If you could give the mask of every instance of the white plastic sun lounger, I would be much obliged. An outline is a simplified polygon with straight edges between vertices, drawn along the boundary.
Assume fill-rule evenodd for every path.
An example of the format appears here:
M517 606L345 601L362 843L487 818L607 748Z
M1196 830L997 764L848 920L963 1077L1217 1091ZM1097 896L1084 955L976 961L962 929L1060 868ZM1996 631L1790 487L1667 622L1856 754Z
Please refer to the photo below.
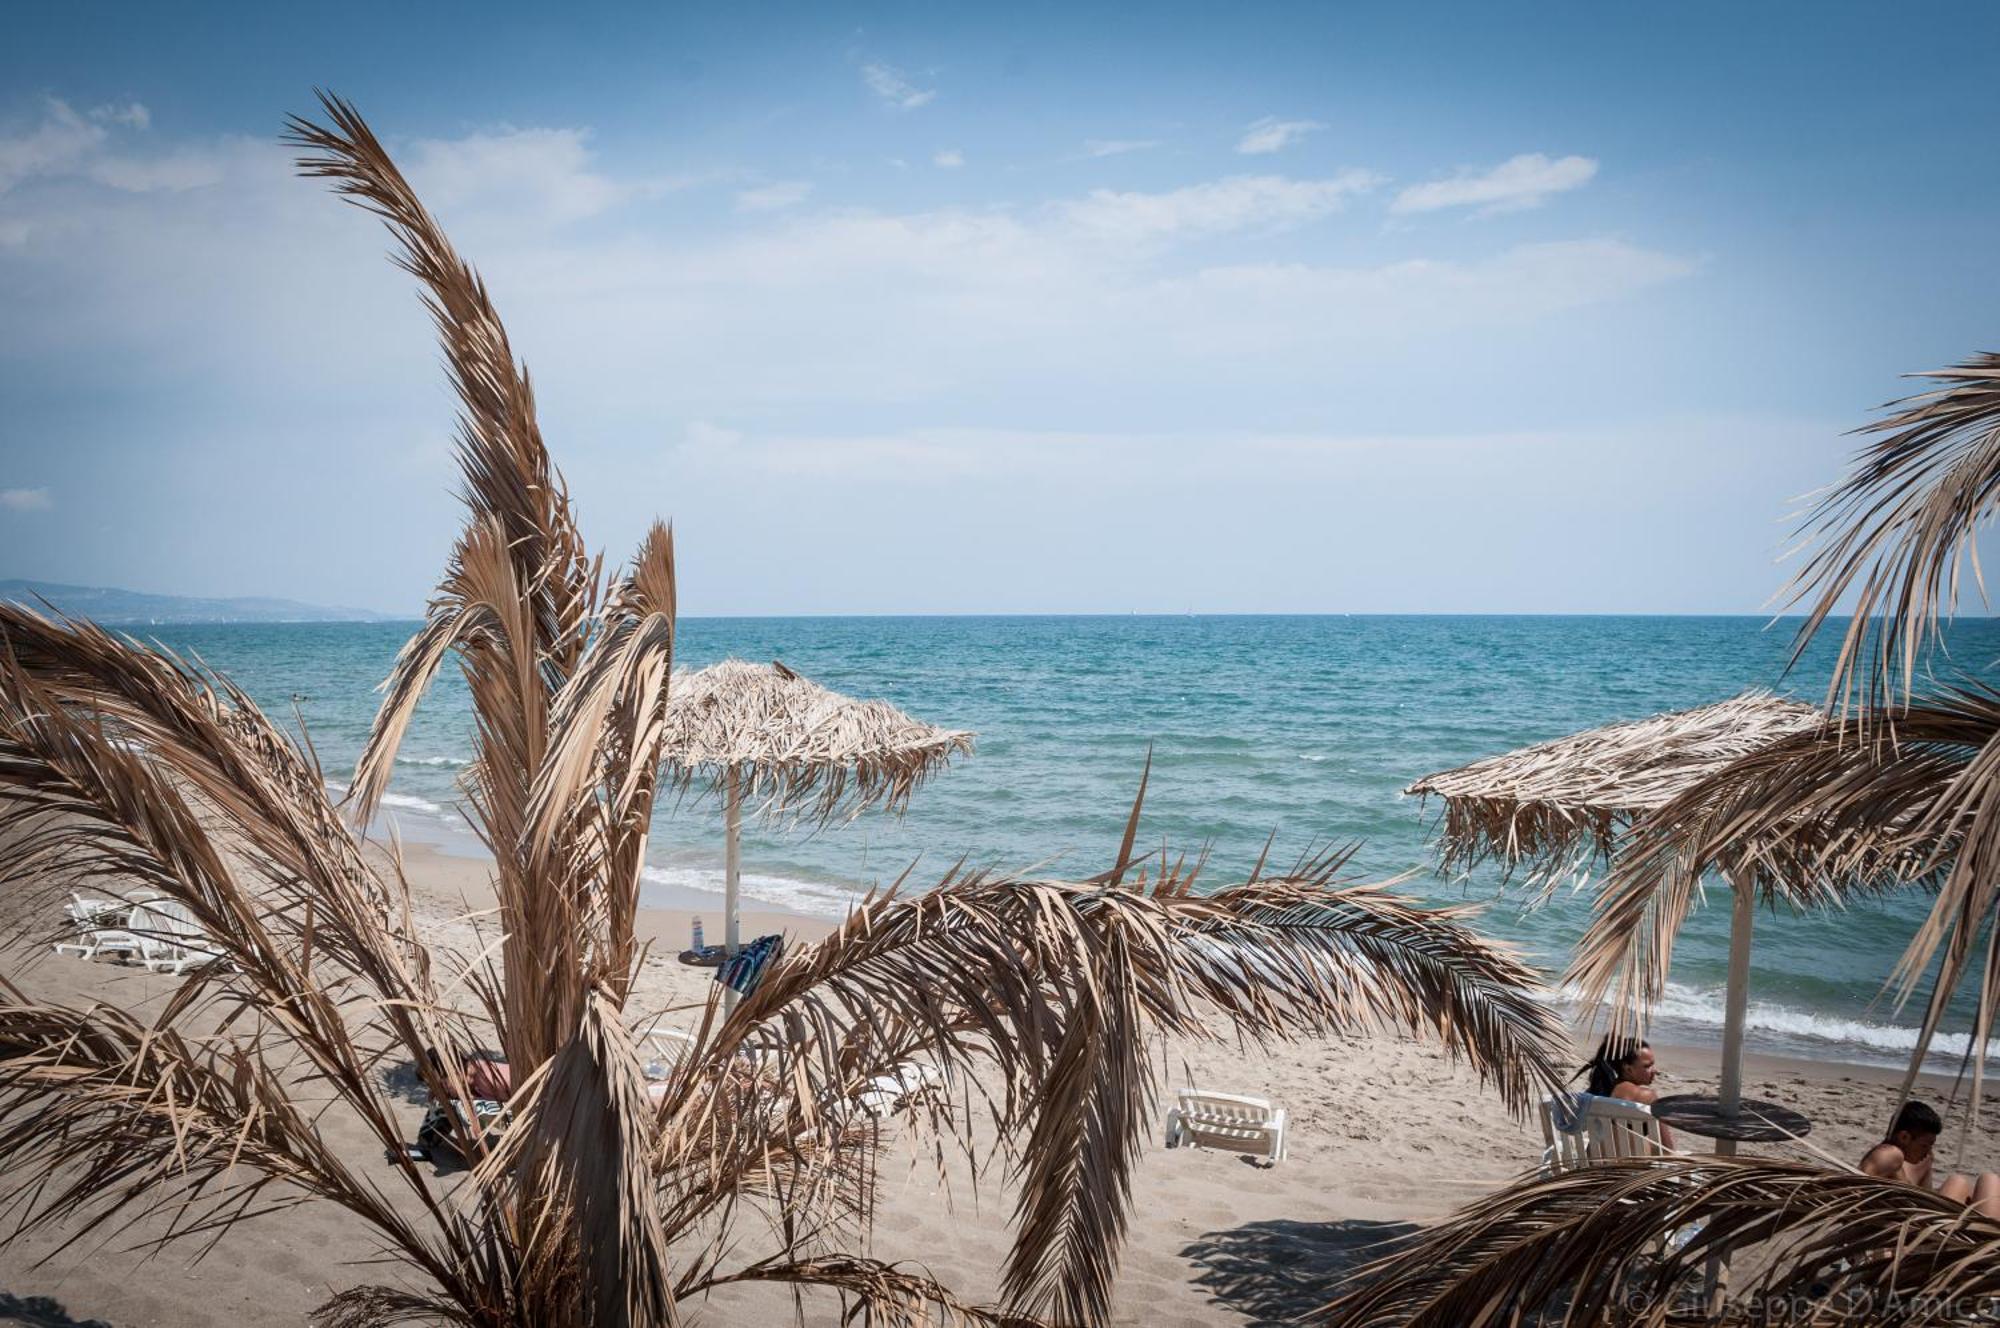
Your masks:
M656 1025L641 1036L638 1042L638 1049L645 1060L644 1071L648 1080L661 1081L666 1079L695 1046L695 1037L684 1030L665 1025Z
M1177 1104L1166 1113L1165 1143L1170 1149L1187 1145L1224 1150L1265 1159L1267 1165L1274 1165L1286 1155L1286 1112L1261 1098L1183 1088L1177 1094Z
M101 953L136 954L141 952L143 942L128 929L132 906L128 903L111 900L89 899L73 891L70 902L63 906L78 939L56 943L54 949L57 954L74 953L87 960Z
M221 961L223 956L213 948L206 934L185 905L175 900L156 899L132 907L128 926L139 942L140 959L150 971L180 976L190 969Z

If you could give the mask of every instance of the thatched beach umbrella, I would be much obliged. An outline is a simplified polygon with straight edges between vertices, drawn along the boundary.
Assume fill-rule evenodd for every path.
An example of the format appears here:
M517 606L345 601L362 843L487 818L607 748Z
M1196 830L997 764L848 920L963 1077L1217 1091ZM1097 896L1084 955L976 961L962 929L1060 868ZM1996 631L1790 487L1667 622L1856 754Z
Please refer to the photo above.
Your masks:
M1466 869L1488 859L1547 878L1614 858L1622 831L1730 764L1786 737L1817 728L1824 718L1815 707L1757 692L1706 706L1600 727L1424 777L1404 791L1444 800L1440 849L1447 869ZM1757 890L1798 905L1823 902L1828 898L1814 881L1787 881L1772 874L1761 843L1745 840L1718 857L1714 864L1733 889L1734 905L1726 996L1720 1097L1724 1111L1734 1115L1740 1102L1749 956Z
M920 722L887 702L856 700L812 683L777 661L769 665L727 660L697 671L677 673L669 689L663 753L672 781L683 791L699 784L723 797L725 809L725 951L737 952L741 815L746 800L760 814L829 823L877 805L899 811L915 788L956 754L970 754L974 734Z

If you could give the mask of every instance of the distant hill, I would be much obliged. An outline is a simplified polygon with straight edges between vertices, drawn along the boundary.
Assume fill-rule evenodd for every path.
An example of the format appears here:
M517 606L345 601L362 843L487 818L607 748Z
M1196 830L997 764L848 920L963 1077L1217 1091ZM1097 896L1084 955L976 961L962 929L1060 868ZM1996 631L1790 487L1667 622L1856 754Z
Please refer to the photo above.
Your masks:
M107 624L272 623L283 622L369 622L393 620L393 616L363 609L317 606L283 599L263 598L202 598L152 594L112 588L77 586L17 579L0 580L0 601L21 603L39 609L45 600L63 613Z

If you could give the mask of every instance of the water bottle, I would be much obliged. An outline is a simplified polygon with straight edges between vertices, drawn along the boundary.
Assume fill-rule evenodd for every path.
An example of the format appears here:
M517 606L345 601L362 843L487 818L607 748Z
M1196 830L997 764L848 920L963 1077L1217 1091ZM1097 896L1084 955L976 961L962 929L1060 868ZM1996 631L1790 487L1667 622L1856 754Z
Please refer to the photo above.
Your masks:
M692 939L691 949L698 954L705 949L704 941L703 924L700 916L693 916L691 925Z

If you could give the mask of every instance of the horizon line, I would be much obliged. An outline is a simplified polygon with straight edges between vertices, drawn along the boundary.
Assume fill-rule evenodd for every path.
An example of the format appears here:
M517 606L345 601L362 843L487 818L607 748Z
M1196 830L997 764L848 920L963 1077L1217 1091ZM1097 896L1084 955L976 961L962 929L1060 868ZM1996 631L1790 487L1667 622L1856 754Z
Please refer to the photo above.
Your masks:
M924 611L846 611L680 614L678 622L783 620L1024 619L1055 618L1096 619L1275 618L1643 618L1757 619L1770 624L1808 618L1806 612L1768 613L1721 610L1227 610L1210 611L1132 610L972 610L962 611L932 610ZM329 617L251 620L214 618L158 619L96 619L108 625L204 626L350 625L381 626L423 623L423 614L375 611L373 619ZM1948 627L1961 620L1981 621L1994 619L1995 613L1959 614L1941 624ZM1833 614L1827 620L1850 621L1852 614Z

